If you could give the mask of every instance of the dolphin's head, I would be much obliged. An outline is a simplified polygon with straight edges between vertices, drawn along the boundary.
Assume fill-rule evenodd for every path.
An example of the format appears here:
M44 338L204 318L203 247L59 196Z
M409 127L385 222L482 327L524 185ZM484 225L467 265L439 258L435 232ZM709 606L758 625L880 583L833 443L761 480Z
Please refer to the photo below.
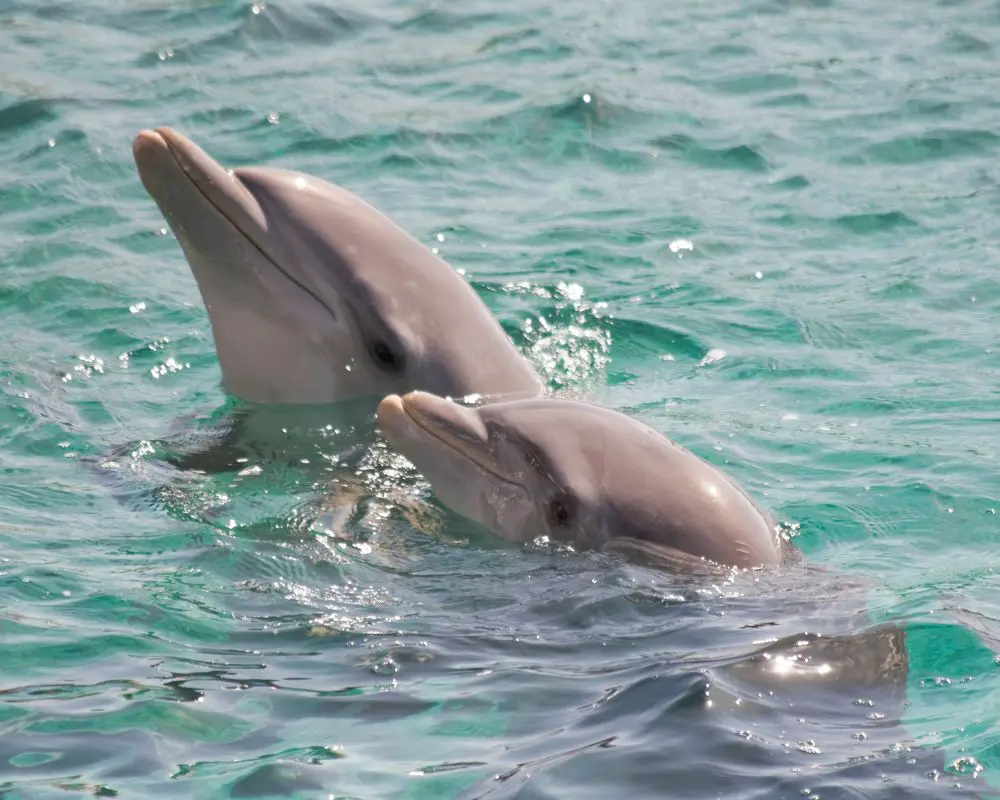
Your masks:
M132 146L142 183L158 205L182 246L207 307L226 389L247 400L269 403L320 403L418 388L454 396L475 393L538 391L538 379L474 291L454 270L377 210L347 190L302 173L262 167L227 170L187 138L168 128L140 132Z
M613 410L578 401L543 398L515 400L470 407L422 391L384 398L378 408L378 424L391 445L415 464L444 504L508 539L527 540L541 535L582 547L638 551L664 562L685 564L704 559L724 566L749 567L778 564L782 559L771 521L724 473L639 422Z

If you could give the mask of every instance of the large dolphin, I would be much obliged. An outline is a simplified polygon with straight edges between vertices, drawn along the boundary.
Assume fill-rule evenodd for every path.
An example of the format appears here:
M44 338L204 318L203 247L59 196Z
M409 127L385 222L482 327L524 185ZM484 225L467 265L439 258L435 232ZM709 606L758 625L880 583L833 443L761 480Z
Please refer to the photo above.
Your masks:
M377 210L347 190L306 174L264 167L224 168L186 137L168 127L142 131L134 140L133 152L141 179L179 240L207 308L226 390L244 400L267 404L321 404L372 396L371 409L387 393L422 389L446 396L513 394L535 395L542 390L539 378L476 293L453 268Z
M701 563L740 568L779 565L789 557L791 548L779 535L774 521L732 480L721 471L642 423L618 412L577 400L533 398L470 406L420 391L384 397L378 408L378 424L390 444L418 468L444 505L507 538L520 541L546 535L552 540L587 548L635 551L662 562L692 566Z

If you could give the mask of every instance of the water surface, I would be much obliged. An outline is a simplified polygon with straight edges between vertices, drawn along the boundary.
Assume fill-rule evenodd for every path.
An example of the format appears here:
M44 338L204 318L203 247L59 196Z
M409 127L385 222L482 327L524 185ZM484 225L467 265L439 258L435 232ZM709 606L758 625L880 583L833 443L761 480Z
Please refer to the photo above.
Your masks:
M77 0L0 2L0 426L4 472L0 487L0 793L7 797L607 798L940 797L987 791L1000 762L997 571L998 315L1000 13L993 2L713 1L691 5L475 0L464 4ZM244 473L199 474L171 469L163 459L172 436L206 429L236 406L222 391L208 320L180 250L134 173L129 141L141 127L176 126L223 161L297 168L343 184L384 210L464 273L555 389L578 391L639 418L728 470L793 530L807 563L780 576L701 582L546 546L514 547L442 512L414 471L380 446L340 464L338 433L312 428L309 464L250 463ZM852 636L834 655L857 668L848 682L764 682L752 656L775 637ZM893 640L871 631L889 622L906 646L902 672Z

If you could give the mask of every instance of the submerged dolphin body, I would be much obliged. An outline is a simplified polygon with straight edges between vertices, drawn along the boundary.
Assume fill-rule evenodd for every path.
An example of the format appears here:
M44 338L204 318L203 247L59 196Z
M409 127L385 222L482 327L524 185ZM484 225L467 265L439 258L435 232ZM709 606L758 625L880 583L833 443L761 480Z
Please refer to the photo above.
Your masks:
M378 424L390 443L416 466L445 505L507 538L521 541L542 535L582 547L634 551L664 562L694 566L705 561L721 566L752 567L781 565L790 554L772 519L726 474L643 424L618 412L580 401L549 398L519 399L469 407L423 391L385 397L378 408Z
M306 174L264 167L224 168L186 137L168 128L140 132L132 149L141 179L180 242L207 308L226 390L246 401L267 404L322 404L371 396L371 409L384 394L422 389L447 396L540 393L542 386L537 375L469 284L450 266L372 206L345 189Z

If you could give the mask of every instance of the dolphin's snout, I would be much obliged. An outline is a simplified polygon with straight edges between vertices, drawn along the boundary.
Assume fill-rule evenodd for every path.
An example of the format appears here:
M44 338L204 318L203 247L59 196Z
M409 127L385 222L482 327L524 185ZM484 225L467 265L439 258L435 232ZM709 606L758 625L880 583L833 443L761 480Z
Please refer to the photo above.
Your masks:
M435 442L485 468L486 462L491 460L489 435L486 427L476 409L463 406L450 400L427 392L414 391L401 396L393 394L382 398L377 411L378 425L388 440L410 459L414 459L423 442Z
M167 147L166 140L155 130L144 129L137 134L133 141L132 146L133 155L136 162L140 164L148 162L151 158L163 154Z
M133 154L143 182L156 200L169 203L167 211L174 215L185 213L176 200L168 200L167 195L185 182L196 190L208 204L254 244L266 252L266 222L258 202L237 177L187 137L172 128L162 127L143 130L133 140Z
M389 436L395 428L401 421L405 421L405 413L402 398L398 395L392 394L383 398L377 407L376 418L379 428Z
M439 495L450 496L452 507L464 508L464 501L451 494L453 485L461 486L469 475L482 477L487 475L504 485L517 484L498 464L489 432L477 408L464 406L449 399L423 391L413 391L401 396L394 394L384 397L378 407L377 418L380 429L392 447L408 459L431 481Z
M479 414L475 408L464 406L444 397L421 391L412 391L403 396L400 401L403 411L413 422L439 438L451 441L465 451L469 445L477 449L483 449L488 443L488 432Z
M153 167L156 163L155 159L161 159L166 156L176 166L189 173L193 161L202 161L201 171L204 172L218 166L215 161L189 139L173 129L168 127L161 126L154 129L143 129L135 137L132 144L133 156L140 169Z

